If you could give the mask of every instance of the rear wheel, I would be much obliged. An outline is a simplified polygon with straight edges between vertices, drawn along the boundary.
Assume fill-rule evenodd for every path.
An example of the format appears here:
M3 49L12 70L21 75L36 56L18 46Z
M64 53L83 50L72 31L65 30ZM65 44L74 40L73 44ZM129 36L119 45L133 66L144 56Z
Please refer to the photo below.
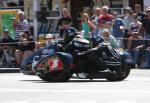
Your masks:
M37 75L42 79L45 81L61 82L68 81L72 76L71 69L70 71L70 66L66 59L62 56L58 55L60 54L55 54L53 55L52 55L38 65L42 66L40 67L38 66L37 70L35 70Z

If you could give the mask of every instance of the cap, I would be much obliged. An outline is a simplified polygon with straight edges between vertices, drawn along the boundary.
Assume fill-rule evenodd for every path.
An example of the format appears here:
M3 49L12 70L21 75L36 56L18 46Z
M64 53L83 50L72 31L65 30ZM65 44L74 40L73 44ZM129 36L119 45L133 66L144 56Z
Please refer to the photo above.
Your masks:
M108 39L110 36L110 34L109 29L103 29L102 32L102 36L104 40Z
M150 11L150 6L146 8L146 11Z
M104 29L103 28L102 33L109 33L109 30L108 29Z
M47 34L45 38L48 39L52 39L53 37L53 35L51 34Z
M125 10L128 10L126 11L132 12L132 8L130 7L126 7Z
M124 9L128 10L132 10L132 8L131 7L127 7Z

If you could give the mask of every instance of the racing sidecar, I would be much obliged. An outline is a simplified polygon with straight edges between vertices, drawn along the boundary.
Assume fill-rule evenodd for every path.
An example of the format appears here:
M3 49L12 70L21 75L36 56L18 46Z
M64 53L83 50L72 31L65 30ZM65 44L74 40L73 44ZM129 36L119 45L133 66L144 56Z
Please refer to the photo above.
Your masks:
M23 60L22 65L21 63L20 71L24 74L30 75L35 74L39 76L42 79L46 81L68 81L72 76L72 74L76 74L80 78L78 74L82 73L86 73L85 79L89 79L100 78L102 73L103 74L105 75L103 77L110 81L119 81L123 80L129 75L130 71L131 68L134 63L132 58L130 54L122 50L115 50L111 47L104 43L101 43L98 47L92 48L89 47L89 43L88 41L84 39L79 38L73 40L71 45L67 46L67 50L64 50L62 46L59 42L54 42L51 44L37 51Z

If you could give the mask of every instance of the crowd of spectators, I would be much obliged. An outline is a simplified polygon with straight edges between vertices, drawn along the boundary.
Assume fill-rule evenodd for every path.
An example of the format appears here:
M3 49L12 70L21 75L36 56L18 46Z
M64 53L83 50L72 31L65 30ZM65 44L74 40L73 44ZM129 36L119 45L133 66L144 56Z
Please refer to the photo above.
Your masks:
M26 19L23 11L18 11L18 20L16 17L12 18L12 24L14 29L15 37L16 38L12 38L10 35L10 33L7 27L5 29L1 38L0 43L0 47L1 57L3 57L4 53L6 53L4 54L9 56L2 59L6 59L5 63L6 62L10 62L11 65L12 63L13 62L15 61L12 61L9 60L11 56L14 58L16 63L15 62L15 67L19 67L23 59L32 53L35 49L35 44L34 40L31 36L30 31L30 26L27 20ZM4 52L7 51L9 52Z
M93 37L93 38L98 35L101 35L105 40L107 42L113 47L116 48L121 48L125 50L126 52L130 53L133 58L134 62L138 68L150 68L150 63L148 63L148 60L150 60L150 51L149 47L150 41L149 43L150 35L150 7L147 7L144 13L142 10L141 5L137 4L136 3L134 8L128 7L125 8L125 10L124 15L122 15L120 16L117 11L109 12L109 8L107 6L103 6L102 8L97 7L94 12L92 16L90 18L89 15L87 13L83 13L83 17L81 21L82 23L82 31L90 33L90 36L88 38L84 38L87 39L88 40ZM85 26L85 24L85 14L88 22ZM84 33L83 37L85 35Z
M146 8L145 12L142 11L141 6L142 5L137 4L136 3L134 8L128 7L125 8L125 9L124 15L121 15L121 17L117 11L110 12L108 6L103 6L102 8L98 7L95 8L92 14L90 13L84 12L82 16L81 17L81 28L79 31L82 37L90 41L97 36L100 35L104 38L104 41L109 43L110 45L116 49L121 48L131 54L136 65L141 68L149 68L150 66L148 62L149 59L150 61L150 41L149 43L150 35L150 7ZM3 39L2 39L1 43L15 42L17 42L15 46L15 52L14 52L17 63L18 67L19 66L22 60L28 55L32 53L36 50L37 44L31 36L30 33L30 27L26 19L25 18L24 12L20 11L18 12L19 18L18 20L14 19L12 23L13 23L14 28L15 32L22 31L21 33L19 32L16 36L15 40L11 40L11 39L10 35L6 38L10 40L4 40L6 42L3 42ZM62 18L59 20L58 25L58 30L60 34L60 38L61 38L65 37L63 33L67 27L73 26L72 19L70 14L67 8L63 8L65 9L62 9ZM49 37L54 39L50 33L45 39L46 39L47 41ZM4 34L9 34L9 31L4 31ZM1 45L1 49L5 46ZM39 45L38 43L38 48L40 48ZM5 35L3 38L5 39ZM47 42L48 45L48 40Z

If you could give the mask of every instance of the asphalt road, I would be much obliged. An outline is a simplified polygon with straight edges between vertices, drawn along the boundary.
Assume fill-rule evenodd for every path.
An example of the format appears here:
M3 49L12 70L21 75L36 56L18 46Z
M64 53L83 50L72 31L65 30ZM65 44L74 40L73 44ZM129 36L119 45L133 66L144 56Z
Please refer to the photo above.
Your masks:
M20 73L0 73L0 103L150 103L150 70L146 70L132 69L131 73L127 79L123 81L119 82L109 82L104 79L98 80L100 79L92 80L94 81L88 80L84 80L72 79L68 82L58 83L51 83L45 82L41 80L36 76L30 76L24 75Z

